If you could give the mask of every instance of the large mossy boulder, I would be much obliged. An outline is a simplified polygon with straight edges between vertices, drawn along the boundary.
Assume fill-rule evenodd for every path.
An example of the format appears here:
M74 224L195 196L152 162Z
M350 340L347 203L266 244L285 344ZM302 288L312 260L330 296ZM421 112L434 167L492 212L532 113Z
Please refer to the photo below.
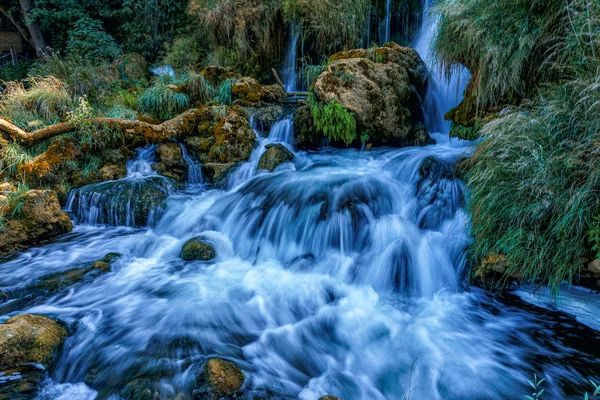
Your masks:
M52 364L56 355L67 336L67 330L57 322L49 318L39 315L22 314L9 319L4 324L0 324L0 399L21 400L36 398L39 386L46 376L46 371Z
M201 238L194 238L185 243L181 250L180 257L182 259L185 261L209 261L215 258L216 254L214 248Z
M235 398L236 394L242 387L244 383L245 377L242 371L234 363L220 359L210 359L207 362L199 379L200 383L200 388L194 392L194 397L197 399L214 400Z
M280 165L286 162L291 161L295 158L292 152L282 144L276 143L278 144L270 144L266 146L266 151L262 155L259 161L258 168L263 170L272 171Z
M49 368L58 350L67 336L67 330L55 321L49 318L39 315L22 314L9 319L4 324L0 324L0 370L16 367L26 364L31 363L39 364Z
M241 162L248 160L256 144L256 136L242 108L238 106L206 106L196 111L194 115L193 127L184 135L184 141L189 151L197 157L203 165L204 178L209 182L218 184L224 181L228 173Z
M430 143L431 139L425 130L421 99L425 98L428 82L428 74L426 65L415 50L391 42L380 48L374 49L359 49L340 52L330 57L330 63L315 81L314 88L316 100L322 104L337 103L355 116L357 127L357 135L352 145L359 145L361 136L368 137L367 142L377 146L385 145L392 146L424 145ZM303 136L310 136L305 132L310 130L310 121L299 121ZM310 147L310 143L303 142L301 136L298 141L302 147ZM305 113L305 118L311 116Z
M22 249L37 245L44 241L54 239L72 230L72 223L67 214L62 210L55 192L44 190L30 190L12 199L9 205L11 209L3 228L0 232L0 254L7 254L16 250Z

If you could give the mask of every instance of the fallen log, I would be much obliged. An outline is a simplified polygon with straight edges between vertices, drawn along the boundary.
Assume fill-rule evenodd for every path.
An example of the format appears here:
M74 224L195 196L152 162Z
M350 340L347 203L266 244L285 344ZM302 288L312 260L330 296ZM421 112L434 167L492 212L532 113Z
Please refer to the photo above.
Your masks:
M193 122L199 115L200 110L196 109L191 109L172 119L156 125L141 121L135 120L127 120L112 118L91 118L83 121L84 124L91 124L100 129L104 128L121 130L125 137L135 138L136 137L142 137L148 142L159 142L171 139L188 132L193 128ZM0 131L4 132L13 140L26 147L34 145L38 143L64 134L73 132L79 129L76 124L69 122L63 122L31 132L27 132L6 119L0 117Z

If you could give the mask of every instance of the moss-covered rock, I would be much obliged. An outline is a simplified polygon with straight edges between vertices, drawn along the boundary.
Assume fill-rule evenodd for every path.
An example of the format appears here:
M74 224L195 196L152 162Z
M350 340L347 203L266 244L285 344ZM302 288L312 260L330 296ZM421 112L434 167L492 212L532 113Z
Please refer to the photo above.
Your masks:
M516 287L522 280L522 276L517 273L513 273L507 274L509 265L506 255L488 254L473 271L472 276L475 283L485 289L495 291L499 291Z
M13 209L8 220L4 225L4 229L0 233L0 254L7 254L16 250L22 249L37 245L44 241L53 239L72 230L72 224L67 214L61 210L55 191L30 190L19 196L14 202Z
M224 81L230 79L234 79L238 77L238 75L230 71L225 68L218 66L208 66L200 72L205 78L205 79L215 87L217 87Z
M201 108L196 112L193 126L187 134L183 135L186 146L192 154L196 156L203 165L203 171L208 182L215 183L223 181L226 175L230 171L239 163L248 160L256 144L255 134L242 108L238 106L231 107L221 106L210 106Z
M156 153L160 162L153 165L154 170L165 176L173 179L179 182L183 182L185 178L186 168L182 150L179 144L175 143L162 143L158 145Z
M9 319L5 323L0 325L0 370L18 366L29 363L33 363L40 364L46 367L50 366L59 348L67 336L67 330L55 321L49 318L39 315L22 314Z
M245 114L249 119L253 118L255 123L264 133L270 130L276 122L280 121L284 117L293 111L285 107L276 105L274 106L252 107L244 107Z
M264 92L261 84L256 79L249 77L244 77L242 78L236 79L232 89L232 93L234 100L245 106L250 106L260 104L264 96Z
M316 149L320 148L323 144L324 140L323 134L316 130L310 108L307 104L298 108L294 116L294 137L298 148L303 150Z
M185 261L209 261L215 258L216 254L214 248L210 245L200 238L194 238L185 243L181 250L180 257L182 259Z
M330 57L331 62L317 79L314 85L314 91L318 101L325 104L335 101L355 116L358 130L353 145L360 145L360 138L368 136L368 142L378 146L382 145L397 146L420 145L429 144L431 140L424 128L421 99L426 95L428 76L426 66L414 49L399 46L394 43L388 43L384 47L372 50L362 49L340 52ZM308 121L305 117L300 129L305 130L309 128Z
M244 383L245 377L242 371L234 363L220 359L210 359L207 362L200 377L200 388L194 392L195 398L208 400L227 399L234 398L236 394L242 387Z
M334 396L328 395L323 396L319 397L319 400L342 400L341 398Z
M116 180L124 178L127 174L127 169L125 165L119 164L108 164L104 166L99 170L102 180L107 181L112 180Z
M270 144L266 146L266 150L261 157L258 165L258 169L262 169L272 171L277 167L285 162L292 161L294 157L293 153L283 145L278 143L279 144Z

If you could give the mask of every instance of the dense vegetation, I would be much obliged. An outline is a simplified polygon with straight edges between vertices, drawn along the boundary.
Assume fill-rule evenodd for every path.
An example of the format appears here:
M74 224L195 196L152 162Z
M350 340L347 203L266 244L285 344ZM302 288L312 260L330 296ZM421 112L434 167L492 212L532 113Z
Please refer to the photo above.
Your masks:
M599 205L600 163L598 143L600 130L600 3L585 0L555 1L519 0L446 0L437 7L442 19L436 42L436 52L449 71L460 62L469 67L473 75L465 100L451 115L470 114L472 119L496 106L501 110L493 121L482 126L480 134L485 138L470 161L468 184L472 192L469 204L475 240L472 253L474 262L490 254L505 254L509 264L506 276L518 274L526 280L532 279L547 282L556 291L562 282L576 279L589 260L597 257L600 241Z

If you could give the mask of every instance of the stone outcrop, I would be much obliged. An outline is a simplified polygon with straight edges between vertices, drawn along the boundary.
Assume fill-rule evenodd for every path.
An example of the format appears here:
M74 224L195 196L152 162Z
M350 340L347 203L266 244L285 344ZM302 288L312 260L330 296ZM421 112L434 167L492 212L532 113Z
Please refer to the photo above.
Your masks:
M423 114L421 100L425 96L428 83L428 75L426 66L414 49L402 47L394 43L389 43L380 48L374 49L360 49L340 52L330 57L330 63L317 79L314 85L315 99L324 104L335 101L356 117L358 133L353 145L359 145L361 136L368 137L367 142L377 146L383 145L394 146L424 145L432 142L423 125ZM310 130L310 121L297 121L302 117L307 118L310 114L304 112L295 118L301 131ZM309 147L317 140L302 141L302 136L309 136L306 132L302 132L298 141L303 147Z
M278 144L270 144L266 146L266 150L261 157L259 161L258 168L265 170L272 171L280 165L286 162L294 160L294 156L291 151L281 144L277 143Z
M16 250L22 249L37 245L44 241L53 239L72 230L72 223L68 216L61 208L55 192L40 190L30 190L11 200L11 212L0 234L0 254L6 254Z

